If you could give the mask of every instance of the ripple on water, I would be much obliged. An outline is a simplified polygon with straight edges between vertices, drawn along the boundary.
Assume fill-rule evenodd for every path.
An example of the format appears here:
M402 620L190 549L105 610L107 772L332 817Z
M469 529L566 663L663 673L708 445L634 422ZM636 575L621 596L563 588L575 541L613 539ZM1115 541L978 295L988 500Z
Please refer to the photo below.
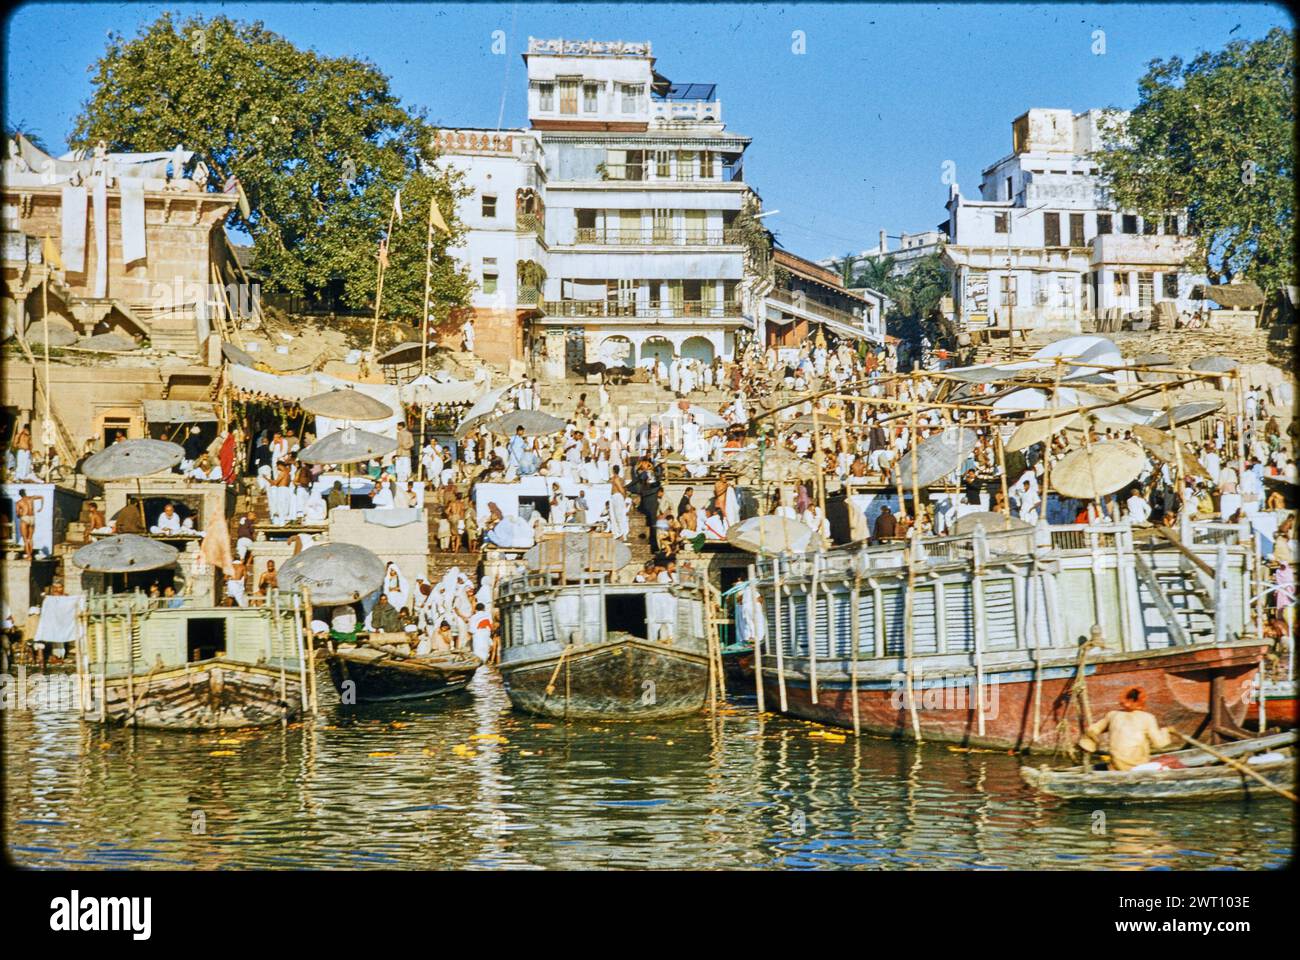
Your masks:
M264 729L233 737L95 729L63 713L6 716L4 827L12 859L29 866L105 869L499 869L776 868L796 870L895 869L1274 869L1290 861L1293 808L1281 803L1107 807L1104 828L1097 831L1091 809L1036 797L1021 783L1014 757L915 747L866 737L833 744L817 736L818 726L757 713L743 701L714 725L702 717L653 724L545 721L512 712L496 673L482 670L467 692L433 704L342 708L322 674L323 711L314 725Z

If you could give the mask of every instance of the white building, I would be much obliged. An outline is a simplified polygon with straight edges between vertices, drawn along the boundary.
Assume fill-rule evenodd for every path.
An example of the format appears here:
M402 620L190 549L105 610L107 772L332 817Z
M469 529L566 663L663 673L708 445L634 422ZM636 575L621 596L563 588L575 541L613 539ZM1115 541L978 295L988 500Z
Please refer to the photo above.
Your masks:
M947 239L946 234L940 230L932 230L896 235L888 235L885 230L880 230L878 243L875 247L863 250L853 255L855 270L861 267L861 261L883 257L891 257L891 276L902 276L914 269L918 261L926 257L940 252ZM818 261L820 265L838 270L844 258L830 258ZM900 242L896 248L890 250L889 239L896 239Z
M744 318L746 246L734 225L741 210L758 202L742 181L742 159L749 140L726 131L714 84L674 84L657 72L649 43L530 39L526 55L530 129L498 132L464 129L438 131L443 161L462 171L473 193L457 210L469 228L467 241L459 254L481 287L472 300L477 352L489 360L545 359L546 377L559 378L593 362L634 365L650 357L734 355L737 332L754 324Z
M1082 322L1115 307L1122 315L1148 316L1156 301L1171 300L1179 311L1195 309L1189 293L1204 278L1191 273L1186 263L1195 244L1184 234L1186 216L1175 212L1154 221L1113 208L1100 182L1097 156L1102 144L1102 112L1095 109L1075 116L1068 110L1035 108L1012 122L1013 152L983 170L979 200L965 199L955 183L950 189L945 261L954 271L953 297L957 318L964 328L1039 329L1081 332Z

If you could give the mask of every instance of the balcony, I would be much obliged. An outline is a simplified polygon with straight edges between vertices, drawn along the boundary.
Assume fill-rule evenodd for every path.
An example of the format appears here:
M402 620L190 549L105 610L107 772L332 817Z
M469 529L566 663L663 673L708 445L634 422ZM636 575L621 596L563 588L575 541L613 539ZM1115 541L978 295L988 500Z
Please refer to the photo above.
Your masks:
M517 289L516 306L530 306L538 308L541 311L544 307L544 299L541 291L538 287L521 285Z
M544 231L544 225L540 217L534 214L518 214L516 218L516 231L518 235L534 234L540 242L545 242Z
M691 229L679 230L659 228L647 229L594 228L578 227L573 242L576 246L583 244L617 246L712 246L741 245L743 241L740 231L733 228L725 228L721 230Z
M742 167L738 164L732 165L720 164L712 170L697 174L694 170L684 171L679 169L669 174L649 164L603 164L598 168L603 182L666 183L718 183L743 182Z
M652 99L650 106L651 117L662 122L680 122L687 123L710 122L721 123L721 102L717 100L662 100Z
M547 304L548 315L554 317L602 319L607 318L652 319L687 318L712 319L739 318L741 314L740 304L733 302L651 300L628 303L597 301L562 300Z
M869 322L866 317L834 308L807 297L785 290L778 289L769 293L768 298L808 315L826 319L851 326L861 330L866 328Z

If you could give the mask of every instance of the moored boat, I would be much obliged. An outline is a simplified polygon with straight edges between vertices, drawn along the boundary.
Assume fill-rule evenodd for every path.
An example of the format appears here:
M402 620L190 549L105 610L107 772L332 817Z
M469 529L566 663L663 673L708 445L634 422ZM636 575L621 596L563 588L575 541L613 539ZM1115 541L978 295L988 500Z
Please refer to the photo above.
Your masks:
M483 662L468 651L458 650L420 656L404 651L405 644L359 645L342 644L325 656L331 678L343 704L427 699L464 689Z
M503 624L503 644L499 669L514 707L550 718L661 719L695 713L705 706L710 681L709 648L706 631L704 582L686 573L679 584L642 583L610 584L602 574L588 574L573 584L548 573L534 573L503 580L497 587L497 604Z
M1250 619L1251 553L1233 525L1206 525L1186 536L1192 547L1137 546L1127 524L1039 528L1029 551L1024 531L923 539L912 546L884 546L795 557L761 559L756 569L764 636L754 660L768 710L881 735L1003 749L1049 752L1074 743L1084 727L1083 686L1093 712L1112 709L1128 686L1144 687L1152 713L1181 733L1224 740L1251 736L1242 726L1264 646Z
M1199 749L1188 749L1159 755L1152 764L1126 771L1022 766L1021 777L1028 785L1043 793L1068 800L1139 802L1275 797L1280 795L1257 780ZM1294 791L1296 766L1295 752L1296 732L1290 732L1226 744L1215 749L1221 754L1243 762L1274 786Z
M1269 727L1281 727L1292 728L1297 727L1296 680L1266 680L1262 686L1264 701L1264 722ZM1246 725L1258 725L1260 718L1260 704L1258 694L1251 702L1246 715Z
M306 651L300 597L276 591L260 607L215 607L193 604L187 598L159 603L139 594L93 594L86 597L85 642L77 657L77 671L85 689L80 706L83 719L102 723L175 730L235 729L295 720L308 710L311 665Z

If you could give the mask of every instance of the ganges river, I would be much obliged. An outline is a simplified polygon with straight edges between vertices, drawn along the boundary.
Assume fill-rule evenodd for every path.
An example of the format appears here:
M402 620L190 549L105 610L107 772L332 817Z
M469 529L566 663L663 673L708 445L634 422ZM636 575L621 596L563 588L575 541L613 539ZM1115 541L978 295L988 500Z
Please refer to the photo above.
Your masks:
M321 710L314 723L231 734L183 734L95 727L60 709L4 710L4 831L11 863L38 868L185 869L849 869L1275 869L1292 856L1293 807L1281 800L1148 806L1070 804L1037 797L1021 784L1015 756L928 744L920 748L757 713L752 699L737 698L714 721L705 716L660 723L549 722L513 711L496 672L484 668L468 690L432 704L358 708L338 705L324 671L320 672Z

